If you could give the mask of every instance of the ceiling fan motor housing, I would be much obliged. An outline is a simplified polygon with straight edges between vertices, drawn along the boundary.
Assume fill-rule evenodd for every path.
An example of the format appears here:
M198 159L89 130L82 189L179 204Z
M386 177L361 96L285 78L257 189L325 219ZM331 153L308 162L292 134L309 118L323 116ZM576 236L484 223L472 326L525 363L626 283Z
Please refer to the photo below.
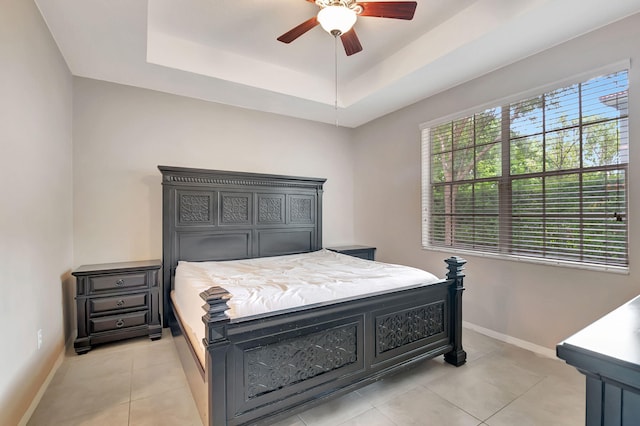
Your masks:
M331 6L344 7L354 11L356 14L360 14L363 10L362 6L358 5L355 0L315 0L315 2L319 7L323 8Z
M354 0L306 0L307 2L316 4L321 9L316 16L312 17L280 36L277 40L288 44L318 25L321 25L324 30L336 37L340 37L348 57L363 50L355 31L352 27L355 23L358 15L372 17L412 20L417 6L417 1L384 1L358 2Z

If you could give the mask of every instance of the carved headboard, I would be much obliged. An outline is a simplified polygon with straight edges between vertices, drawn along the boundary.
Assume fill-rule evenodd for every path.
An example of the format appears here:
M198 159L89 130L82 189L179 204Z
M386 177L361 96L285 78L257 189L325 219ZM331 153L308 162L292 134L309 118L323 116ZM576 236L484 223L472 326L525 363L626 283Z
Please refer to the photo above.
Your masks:
M169 295L174 283L175 269L179 260L195 261L226 260L261 257L308 252L322 248L322 196L324 179L162 166L158 166L163 178L163 320L166 327L168 323Z

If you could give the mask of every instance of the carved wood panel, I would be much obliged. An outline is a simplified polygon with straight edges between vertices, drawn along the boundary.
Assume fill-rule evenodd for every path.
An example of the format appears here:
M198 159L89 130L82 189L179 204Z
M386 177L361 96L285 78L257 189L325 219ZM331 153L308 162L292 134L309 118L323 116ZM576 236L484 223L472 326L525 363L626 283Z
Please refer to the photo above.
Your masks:
M213 224L213 201L214 193L205 192L183 191L179 191L177 198L177 225L181 226L188 225L209 225Z
M376 345L377 353L380 354L437 334L441 333L445 331L445 302L443 301L407 310L385 315L378 316L376 319Z
M313 197L292 195L289 198L289 211L290 223L299 224L313 224L315 220L313 212L315 208Z
M221 193L220 203L221 201L220 224L223 225L245 225L251 223L251 216L252 208L251 204L252 194L248 193Z
M340 368L357 362L357 327L354 323L295 338L289 339L246 351L245 356L245 370L247 374L247 398L253 398Z
M281 194L258 194L258 224L280 224L285 223L285 196Z

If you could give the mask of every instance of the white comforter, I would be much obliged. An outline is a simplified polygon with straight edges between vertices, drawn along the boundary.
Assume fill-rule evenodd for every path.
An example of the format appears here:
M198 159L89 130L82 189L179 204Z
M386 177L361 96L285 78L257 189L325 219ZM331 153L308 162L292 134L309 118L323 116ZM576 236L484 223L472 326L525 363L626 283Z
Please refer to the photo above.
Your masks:
M232 319L322 302L335 300L418 284L429 284L440 280L432 274L415 268L365 260L322 249L311 253L273 257L217 262L192 262L180 261L176 270L174 291L172 297L183 321L188 323L199 343L204 336L205 328L200 318L205 314L201 307L204 303L198 294L212 286L222 286L233 296L227 303L229 308L225 313Z

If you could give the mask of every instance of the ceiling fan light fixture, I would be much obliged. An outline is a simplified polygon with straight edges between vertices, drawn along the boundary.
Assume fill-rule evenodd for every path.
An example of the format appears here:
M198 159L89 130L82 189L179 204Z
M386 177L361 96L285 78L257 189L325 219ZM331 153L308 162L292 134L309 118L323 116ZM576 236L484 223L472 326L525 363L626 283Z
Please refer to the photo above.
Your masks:
M356 22L357 16L356 12L353 10L344 6L327 6L320 10L317 16L318 21L324 30L333 35L338 36L344 34L350 30Z

